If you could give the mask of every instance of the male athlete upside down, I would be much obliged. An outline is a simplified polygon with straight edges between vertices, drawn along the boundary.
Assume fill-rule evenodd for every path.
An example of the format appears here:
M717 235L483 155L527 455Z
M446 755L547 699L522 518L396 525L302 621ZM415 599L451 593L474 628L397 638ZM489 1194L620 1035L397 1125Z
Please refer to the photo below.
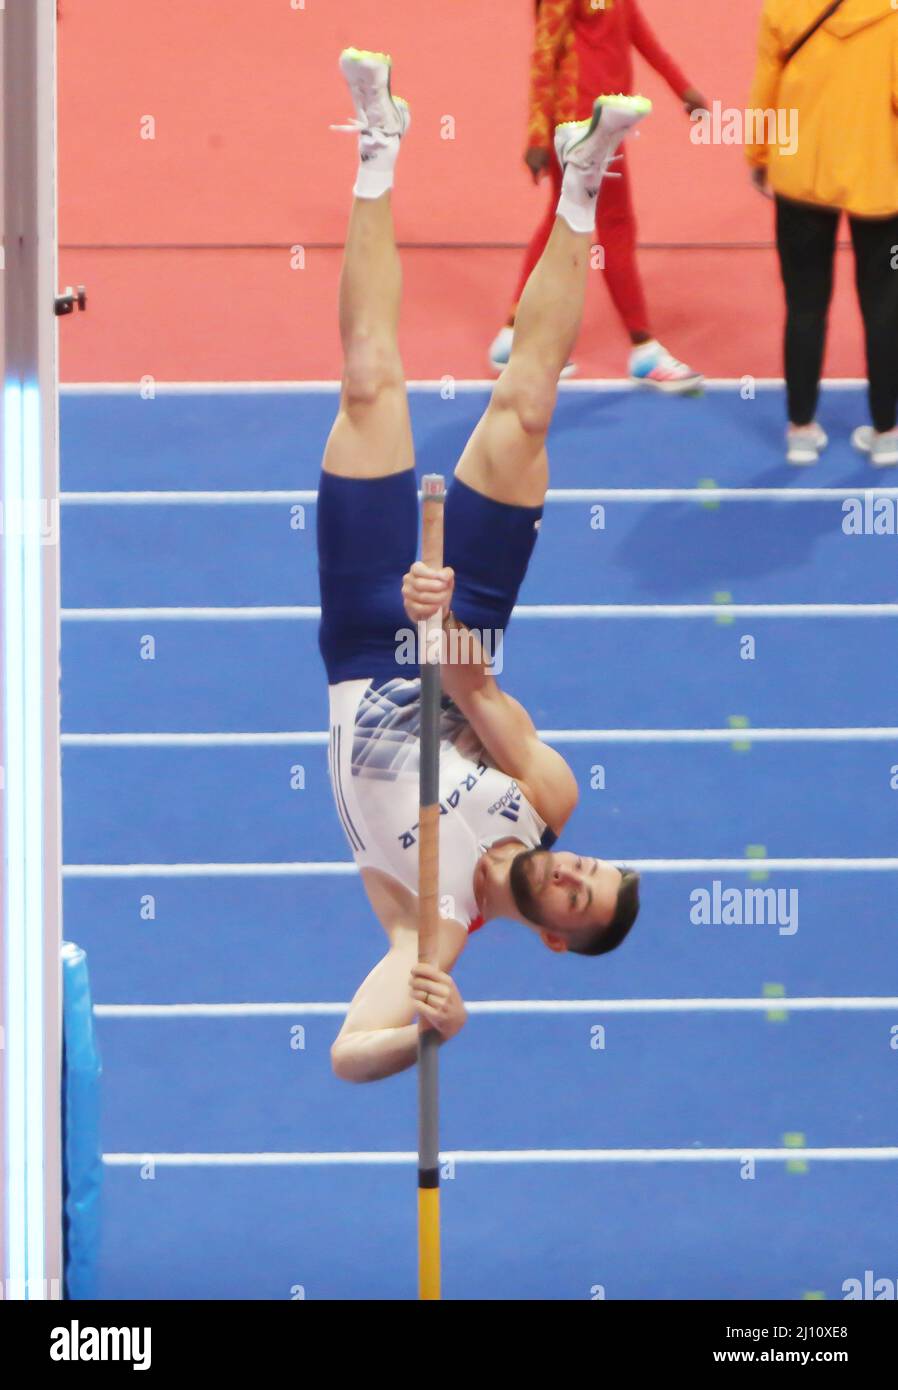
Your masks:
M574 774L558 752L540 741L527 711L496 684L477 639L447 645L440 750L440 898L440 968L417 963L419 678L398 654L409 624L442 610L448 634L503 634L536 541L549 476L545 443L561 372L576 337L583 306L598 187L620 140L651 106L639 97L600 97L591 120L559 126L554 141L564 177L554 230L520 301L512 356L456 468L445 505L445 568L437 573L416 562L418 511L412 436L397 334L402 281L389 201L396 156L411 122L407 105L391 95L389 57L350 49L339 60L354 103L361 155L340 286L340 328L344 352L343 393L323 461L317 516L322 618L318 640L328 675L330 711L329 769L336 806L374 912L388 935L389 949L357 991L332 1050L334 1071L348 1081L373 1081L401 1071L416 1061L418 1025L435 1028L445 1041L461 1030L467 1014L450 972L473 930L495 917L506 917L534 930L551 950L597 955L615 948L628 932L638 912L638 875L601 860L551 848L579 799Z

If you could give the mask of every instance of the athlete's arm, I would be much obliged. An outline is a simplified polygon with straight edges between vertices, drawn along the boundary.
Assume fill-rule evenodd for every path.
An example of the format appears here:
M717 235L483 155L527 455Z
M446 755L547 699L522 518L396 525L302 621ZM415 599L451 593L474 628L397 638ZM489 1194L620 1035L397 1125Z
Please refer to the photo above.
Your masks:
M441 674L443 691L459 708L497 767L510 777L516 777L533 793L539 814L557 834L577 804L577 779L558 751L539 739L534 723L522 704L502 690L492 675L477 635L448 612L456 577L449 568L434 571L417 559L401 583L406 612L414 624L443 610L443 661Z
M687 92L694 91L685 74L668 52L665 50L642 13L636 0L631 0L630 9L630 35L635 48L667 83L677 96L685 101Z
M419 621L442 609L444 615L445 657L441 673L443 689L463 713L498 768L524 783L533 796L542 817L556 833L563 827L578 801L577 781L563 756L540 740L532 720L522 705L498 686L476 636L449 612L455 576L449 567L436 572L417 561L403 580L403 600L410 620Z
M442 670L443 689L463 713L498 768L526 785L542 817L557 834L572 814L578 799L577 779L560 753L541 741L531 718L522 704L503 690L488 670L481 654L480 659L444 664ZM448 630L462 631L474 654L476 638L450 615L446 623Z
M357 991L340 1032L331 1049L332 1067L339 1078L359 1083L381 1079L407 1069L416 1063L419 1030L416 1017L438 1032L442 1041L447 1041L463 1028L467 1015L457 987L445 969L417 963L417 932L403 927L392 932L392 946ZM464 943L464 928L454 923L458 930L451 935L441 932L441 965L453 965Z

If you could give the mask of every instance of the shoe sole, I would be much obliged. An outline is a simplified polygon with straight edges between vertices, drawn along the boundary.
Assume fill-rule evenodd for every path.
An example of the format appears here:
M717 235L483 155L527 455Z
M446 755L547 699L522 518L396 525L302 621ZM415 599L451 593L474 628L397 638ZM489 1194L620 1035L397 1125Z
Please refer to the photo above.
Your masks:
M816 445L805 445L787 446L786 461L796 466L808 466L818 463L822 452L826 449L829 442L828 439Z
M704 394L704 376L690 378L683 382L669 382L663 383L630 375L629 380L633 385L667 394L700 395Z
M348 47L340 53L340 62L361 62L370 61L385 65L392 69L392 56L388 53L358 49L354 47Z

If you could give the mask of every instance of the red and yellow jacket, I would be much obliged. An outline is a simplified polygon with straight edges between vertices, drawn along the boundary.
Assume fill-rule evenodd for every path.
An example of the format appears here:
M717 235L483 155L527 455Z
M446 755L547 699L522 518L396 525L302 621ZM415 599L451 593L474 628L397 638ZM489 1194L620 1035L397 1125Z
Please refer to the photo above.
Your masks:
M532 66L528 145L549 148L556 123L586 118L591 114L594 98L604 93L631 92L633 80L632 49L636 49L681 98L690 84L682 71L661 46L635 0L542 0L538 14Z

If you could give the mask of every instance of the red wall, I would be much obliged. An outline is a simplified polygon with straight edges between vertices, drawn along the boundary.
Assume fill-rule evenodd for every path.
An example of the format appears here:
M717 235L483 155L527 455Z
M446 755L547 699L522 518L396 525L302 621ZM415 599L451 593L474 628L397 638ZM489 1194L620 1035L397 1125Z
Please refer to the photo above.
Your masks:
M520 242L538 203L518 160L524 139L532 6L529 0L446 0L441 4L394 0L306 0L302 10L283 0L60 0L60 106L61 232L64 243L251 243L338 240L344 223L352 141L327 129L350 113L336 57L349 42L382 46L395 54L395 88L412 102L416 127L403 156L403 230L408 240ZM764 211L746 188L741 152L730 148L693 146L687 120L656 76L640 64L640 84L658 104L634 152L640 186L642 234L649 241L742 240L766 234ZM758 4L642 0L667 45L708 97L744 107L751 70ZM141 117L155 119L155 140L140 139ZM441 139L442 117L455 118L455 140Z
M348 43L390 49L395 59L395 89L412 103L415 127L403 152L396 206L400 239L417 243L523 243L544 206L544 191L533 189L522 167L532 0L304 0L112 0L60 0L60 223L63 281L88 283L90 312L64 326L63 378L165 376L333 376L339 365L332 319L337 263L332 253L310 251L303 279L291 267L284 247L341 241L355 159L352 139L327 128L351 113L335 60ZM639 85L656 100L656 111L632 149L642 241L683 243L769 240L770 208L749 188L741 149L692 145L688 120L673 97L642 64ZM516 270L516 253L419 253L420 299L407 353L411 375L438 370L443 343L444 369L470 373L482 359L482 338L504 314ZM759 0L641 0L662 38L708 98L744 107L750 82ZM682 294L684 251L653 274L655 298ZM470 332L451 322L429 352L425 323L454 314L468 317ZM271 250L111 250L158 247L279 247ZM145 116L155 121L155 139L140 138ZM455 122L455 139L440 138L445 116ZM704 278L693 268L698 294ZM756 276L758 261L741 278Z

